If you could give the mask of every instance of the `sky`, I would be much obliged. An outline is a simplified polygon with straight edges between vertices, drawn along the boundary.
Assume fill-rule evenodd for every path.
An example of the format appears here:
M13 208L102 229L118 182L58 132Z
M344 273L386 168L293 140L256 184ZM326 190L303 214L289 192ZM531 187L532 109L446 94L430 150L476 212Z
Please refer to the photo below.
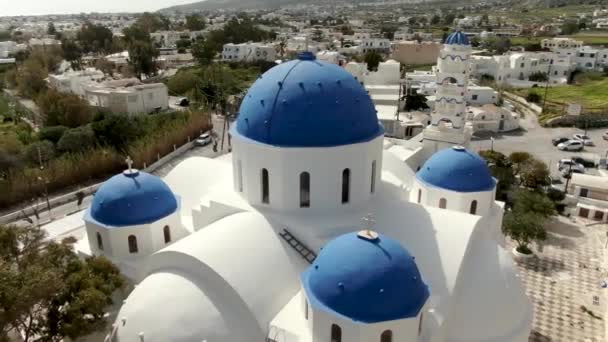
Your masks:
M134 12L153 11L174 5L196 2L199 0L0 0L0 16L30 15L53 14L68 14L86 12Z

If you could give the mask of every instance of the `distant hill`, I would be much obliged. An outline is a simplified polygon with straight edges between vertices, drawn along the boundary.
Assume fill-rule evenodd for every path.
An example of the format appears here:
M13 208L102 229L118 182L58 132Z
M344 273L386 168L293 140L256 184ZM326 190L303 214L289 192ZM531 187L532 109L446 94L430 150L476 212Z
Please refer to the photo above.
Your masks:
M180 5L170 7L160 10L160 12L174 12L176 11L183 12L204 11L222 9L244 9L267 8L273 8L305 2L313 3L316 1L306 0L205 0L203 1L195 2L190 4Z
M328 3L323 0L205 0L189 4L173 6L159 10L159 12L184 12L205 11L221 9L245 9L268 8L276 8L287 5L300 4ZM520 7L536 8L545 7L556 7L578 5L606 5L608 0L508 0L504 1L496 0L461 0L461 2L471 3L496 1ZM351 2L366 2L381 1L383 0L351 0ZM424 0L409 0L412 3L421 2ZM434 0L426 0L426 2L430 2ZM446 0L437 0L443 2Z

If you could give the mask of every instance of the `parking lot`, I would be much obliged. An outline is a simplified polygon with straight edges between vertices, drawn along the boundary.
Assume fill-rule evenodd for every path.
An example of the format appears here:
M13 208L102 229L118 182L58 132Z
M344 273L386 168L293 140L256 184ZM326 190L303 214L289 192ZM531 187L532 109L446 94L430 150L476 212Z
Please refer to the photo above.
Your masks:
M595 146L587 146L580 152L574 152L560 151L552 144L551 139L558 137L570 137L574 134L578 133L583 134L584 130L573 128L542 128L534 116L528 116L520 121L521 129L515 132L496 135L495 134L493 144L490 137L474 138L471 142L471 148L476 151L491 149L493 145L493 149L507 155L513 152L520 151L525 151L530 153L538 159L543 161L549 166L552 176L559 176L557 164L560 159L571 158L574 156L579 156L597 161L601 158L604 158L608 152L608 141L602 140L602 134L608 130L608 128L588 130L587 135L594 141ZM587 169L587 173L597 173L597 169Z

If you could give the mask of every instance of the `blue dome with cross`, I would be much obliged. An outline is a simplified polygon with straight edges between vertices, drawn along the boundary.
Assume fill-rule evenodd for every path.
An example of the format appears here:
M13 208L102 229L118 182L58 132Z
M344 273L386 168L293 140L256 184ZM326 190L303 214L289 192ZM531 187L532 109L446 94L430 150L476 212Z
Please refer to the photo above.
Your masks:
M339 66L319 60L309 51L300 54L298 59L284 63L274 67L262 75L250 88L241 105L236 126L236 132L245 137L264 144L285 147L328 147L359 143L371 140L383 134L384 130L378 120L374 104L362 84L352 75Z
M158 177L138 170L127 171L114 176L105 182L96 192L93 201L87 214L88 217L105 226L114 227L132 226L152 223L177 211L178 207L178 199L164 181Z
M467 35L462 32L463 31L457 30L459 31L454 32L448 36L445 42L445 44L452 45L470 45L469 39L468 39Z
M323 248L314 262L302 275L302 283L312 307L334 313L354 321L372 323L408 318L417 316L429 297L429 289L422 279L413 256L394 239L372 231L363 231L359 233L351 233L340 236L330 242Z

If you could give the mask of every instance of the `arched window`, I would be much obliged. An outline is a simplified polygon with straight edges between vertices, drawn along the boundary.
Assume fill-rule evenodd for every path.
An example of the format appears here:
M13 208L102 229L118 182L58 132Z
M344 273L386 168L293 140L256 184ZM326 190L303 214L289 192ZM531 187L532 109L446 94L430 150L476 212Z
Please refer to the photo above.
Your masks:
M171 242L171 235L170 228L167 224L163 229L164 239L165 243L167 243Z
M393 335L391 330L385 330L381 335L381 337L380 342L392 342L392 335Z
M471 203L470 208L470 214L471 214L475 215L477 210L477 200L473 200Z
M418 189L417 202L417 203L421 203L422 190L420 189Z
M302 172L300 175L300 207L305 208L311 207L310 206L310 174L307 172Z
M99 250L104 250L103 242L101 234L98 232L97 231L96 235L98 247Z
M376 170L376 162L375 159L372 163L371 178L371 187L370 192L373 194L375 191Z
M342 334L341 333L341 329L338 325L334 324L332 324L331 329L331 342L341 342L341 338Z
M439 208L444 209L447 207L447 200L445 198L441 198L439 202Z
M342 203L344 204L349 202L350 179L350 171L348 168L343 170L342 177Z
M265 169L262 169L261 181L262 185L262 203L264 203L268 204L269 202L269 175L268 170L264 168Z
M138 250L137 239L135 235L129 235L128 238L129 252L132 253L138 253Z

